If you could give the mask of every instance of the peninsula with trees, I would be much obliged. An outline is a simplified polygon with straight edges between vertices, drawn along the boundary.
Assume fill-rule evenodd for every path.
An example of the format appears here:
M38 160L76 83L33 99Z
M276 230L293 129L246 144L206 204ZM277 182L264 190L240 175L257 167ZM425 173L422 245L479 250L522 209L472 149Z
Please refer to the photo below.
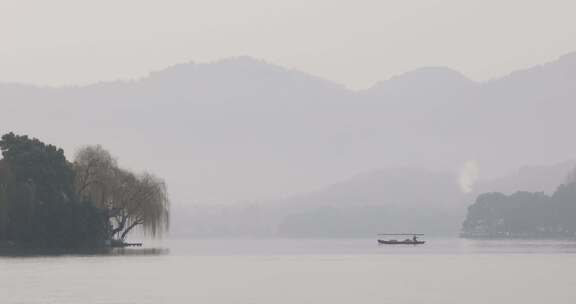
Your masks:
M508 195L497 192L480 194L474 203L468 209L467 217L463 223L461 236L471 238L530 238L553 239L568 239L576 238L576 170L567 177L566 182L562 184L550 195L543 192L531 192L521 191Z
M100 146L86 146L77 151L72 161L67 160L62 149L27 136L9 133L2 136L0 143L2 158L0 162L0 247L19 248L52 248L63 249L102 248L123 246L128 235L136 230L152 236L159 236L167 231L169 223L169 201L164 180L149 173L136 174L118 166L116 159L106 150Z

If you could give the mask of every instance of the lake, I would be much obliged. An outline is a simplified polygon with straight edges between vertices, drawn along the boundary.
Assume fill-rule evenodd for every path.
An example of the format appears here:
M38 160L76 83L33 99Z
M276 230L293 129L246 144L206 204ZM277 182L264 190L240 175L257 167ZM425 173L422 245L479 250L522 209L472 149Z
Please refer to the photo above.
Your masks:
M0 303L44 304L89 303L115 304L126 303L191 303L214 304L250 303L266 304L279 303L439 303L575 303L576 293L573 289L576 270L576 242L567 241L428 239L429 243L422 246L378 246L375 239L325 239L317 240L277 239L267 240L173 240L148 244L148 248L169 248L169 252L153 250L129 250L113 255L0 257Z

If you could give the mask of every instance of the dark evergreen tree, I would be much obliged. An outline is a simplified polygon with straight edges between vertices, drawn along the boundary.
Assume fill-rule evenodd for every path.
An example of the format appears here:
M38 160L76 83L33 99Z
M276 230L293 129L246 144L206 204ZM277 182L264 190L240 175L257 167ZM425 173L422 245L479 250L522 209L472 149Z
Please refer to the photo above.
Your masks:
M2 151L4 176L0 193L4 195L0 200L4 210L0 215L5 214L7 221L2 236L6 239L22 244L38 247L48 247L73 248L88 246L99 246L107 237L106 232L108 228L107 218L102 211L96 208L89 202L80 202L75 195L74 186L74 172L71 164L66 160L63 150L51 145L47 145L37 139L10 133L3 136L0 145Z
M559 186L551 196L543 193L518 192L511 195L506 195L499 193L487 193L479 195L474 204L470 206L462 228L463 235L471 237L518 237L541 238L557 238L576 237L576 182L572 180Z

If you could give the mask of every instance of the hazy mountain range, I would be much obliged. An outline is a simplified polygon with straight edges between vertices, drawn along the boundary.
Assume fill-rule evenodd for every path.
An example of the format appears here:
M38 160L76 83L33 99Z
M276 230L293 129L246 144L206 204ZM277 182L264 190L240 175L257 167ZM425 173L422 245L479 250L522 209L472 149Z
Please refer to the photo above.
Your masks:
M576 161L568 161L551 165L531 166L523 167L497 179L478 182L475 192L463 193L454 181L458 178L454 173L428 170L417 168L390 168L360 174L310 192L297 194L281 199L232 205L196 205L186 208L178 207L173 233L177 236L218 236L222 237L237 236L247 237L252 236L270 237L275 236L298 237L372 237L378 232L425 232L430 235L454 235L459 230L465 216L467 207L473 203L477 195L484 192L499 192L510 194L519 191L528 191L552 193L576 166Z
M233 216L241 226L257 234L324 234L312 227L318 218L328 218L324 226L330 235L363 234L372 230L412 228L410 221L427 224L416 228L423 229L438 225L438 218L458 218L471 199L457 188L458 170L467 161L478 162L481 180L476 189L514 189L514 182L498 182L496 178L527 164L549 164L573 158L576 153L576 142L571 140L576 110L576 52L551 62L483 83L471 81L458 72L442 67L423 68L377 83L367 90L355 91L329 81L246 57L235 58L207 64L180 64L136 80L105 82L88 86L51 88L14 84L0 84L0 132L13 131L32 135L64 147L70 155L79 145L99 143L117 155L121 164L137 170L145 168L166 178L175 205L193 206L177 215L175 224L180 231L203 213L222 213L222 208L197 206L244 201L252 202L226 209L247 208L247 217ZM273 210L255 211L253 206L263 204L283 206ZM362 208L339 210L330 209L345 202ZM350 231L362 219L373 224ZM454 224L447 221L437 231L449 231ZM397 219L395 226L381 226L391 218ZM225 217L224 222L233 226L232 217ZM435 207L421 209L422 204ZM184 219L180 214L192 213Z

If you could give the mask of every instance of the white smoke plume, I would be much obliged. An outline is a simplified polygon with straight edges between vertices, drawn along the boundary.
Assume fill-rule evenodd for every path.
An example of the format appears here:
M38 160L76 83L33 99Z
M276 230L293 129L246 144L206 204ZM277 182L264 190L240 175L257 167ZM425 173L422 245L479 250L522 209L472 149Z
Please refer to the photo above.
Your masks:
M472 191L473 187L479 176L479 167L476 161L472 160L468 160L470 161L465 162L461 168L458 181L460 188L463 193L468 193Z

